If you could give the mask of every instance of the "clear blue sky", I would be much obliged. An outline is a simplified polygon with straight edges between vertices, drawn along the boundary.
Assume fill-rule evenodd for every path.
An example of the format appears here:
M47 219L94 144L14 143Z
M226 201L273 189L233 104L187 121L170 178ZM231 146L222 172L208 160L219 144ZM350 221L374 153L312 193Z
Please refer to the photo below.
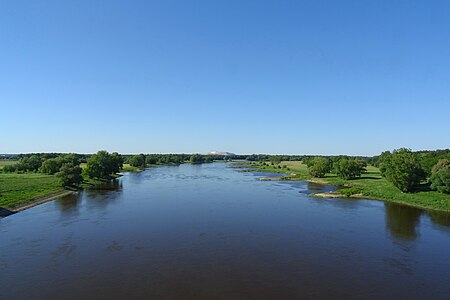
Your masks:
M332 154L373 155L400 147L416 149L450 148L450 1L377 0L371 1L209 1L11 1L0 1L0 153L35 152L93 152L102 149L124 153L148 153L229 151L237 153Z

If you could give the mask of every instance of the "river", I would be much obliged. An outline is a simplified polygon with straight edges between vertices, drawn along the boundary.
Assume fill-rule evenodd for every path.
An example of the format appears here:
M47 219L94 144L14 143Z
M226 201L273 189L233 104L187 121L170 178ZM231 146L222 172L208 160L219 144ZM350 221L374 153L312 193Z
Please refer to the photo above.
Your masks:
M260 173L238 172L226 163L151 168L140 173L128 173L114 182L86 190L77 194L43 204L0 220L0 299L283 299L448 299L450 292L450 215L443 213L430 213L417 209L371 200L319 199L307 196L313 192L334 190L329 186L322 186L305 182L259 181Z

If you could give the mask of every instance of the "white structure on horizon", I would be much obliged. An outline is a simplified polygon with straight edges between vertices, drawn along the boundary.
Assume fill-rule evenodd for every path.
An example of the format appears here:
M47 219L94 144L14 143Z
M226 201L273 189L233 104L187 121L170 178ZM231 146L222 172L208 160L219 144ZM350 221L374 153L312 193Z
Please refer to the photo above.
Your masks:
M233 156L236 154L228 152L222 152L215 151L207 153L207 155L220 155Z

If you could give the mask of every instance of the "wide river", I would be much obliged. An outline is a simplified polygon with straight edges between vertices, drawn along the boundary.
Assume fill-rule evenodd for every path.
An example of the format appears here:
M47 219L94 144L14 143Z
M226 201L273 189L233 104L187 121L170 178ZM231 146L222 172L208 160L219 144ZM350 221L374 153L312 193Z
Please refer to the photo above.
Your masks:
M224 163L153 168L140 173L126 174L114 183L40 205L0 220L0 299L290 299L450 299L450 216L371 200L317 199L307 195L314 192L333 190L328 186L320 186L304 182L259 181L261 174L237 171Z

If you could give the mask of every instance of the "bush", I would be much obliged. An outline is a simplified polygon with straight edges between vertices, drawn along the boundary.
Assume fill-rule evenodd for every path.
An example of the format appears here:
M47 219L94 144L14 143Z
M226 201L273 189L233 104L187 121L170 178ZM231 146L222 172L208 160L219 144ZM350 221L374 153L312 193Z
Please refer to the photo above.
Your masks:
M337 191L338 193L346 196L349 197L356 194L360 194L362 193L362 189L357 187L349 187L351 188L346 188L338 190Z
M193 164L200 164L205 162L205 157L199 154L192 154L190 158L190 162Z
M40 172L52 175L58 172L60 169L62 165L63 161L59 158L50 158L52 159L48 159L43 162L41 167L40 168Z
M325 174L329 172L331 168L330 169L330 164L328 159L321 157L316 157L308 161L308 171L311 176L320 178L325 176Z
M91 178L110 179L112 174L119 172L122 167L123 162L121 157L118 153L114 153L110 154L106 151L102 150L93 155L88 159L87 164L85 171L86 175Z
M146 156L143 154L138 154L140 155L135 155L129 159L129 164L134 167L141 168L145 168L146 164Z
M7 165L3 167L3 172L8 173L12 173L17 171L17 168L15 164L13 165Z
M82 182L83 179L81 173L81 169L78 165L74 165L70 163L66 163L61 166L60 171L55 175L60 178L63 186L71 186L76 185Z
M355 179L356 177L360 177L362 173L366 172L366 167L367 165L365 161L352 159L343 158L336 162L334 166L336 174L341 178L346 180Z
M437 164L432 168L432 174L430 178L431 183L431 188L438 191L442 193L450 193L450 161L446 159L441 159L443 160L439 160Z
M385 178L390 182L399 189L404 192L410 192L414 191L419 184L421 180L425 178L425 173L421 168L419 160L416 154L410 150L405 148L401 148L393 151L392 155L388 156L383 163Z

